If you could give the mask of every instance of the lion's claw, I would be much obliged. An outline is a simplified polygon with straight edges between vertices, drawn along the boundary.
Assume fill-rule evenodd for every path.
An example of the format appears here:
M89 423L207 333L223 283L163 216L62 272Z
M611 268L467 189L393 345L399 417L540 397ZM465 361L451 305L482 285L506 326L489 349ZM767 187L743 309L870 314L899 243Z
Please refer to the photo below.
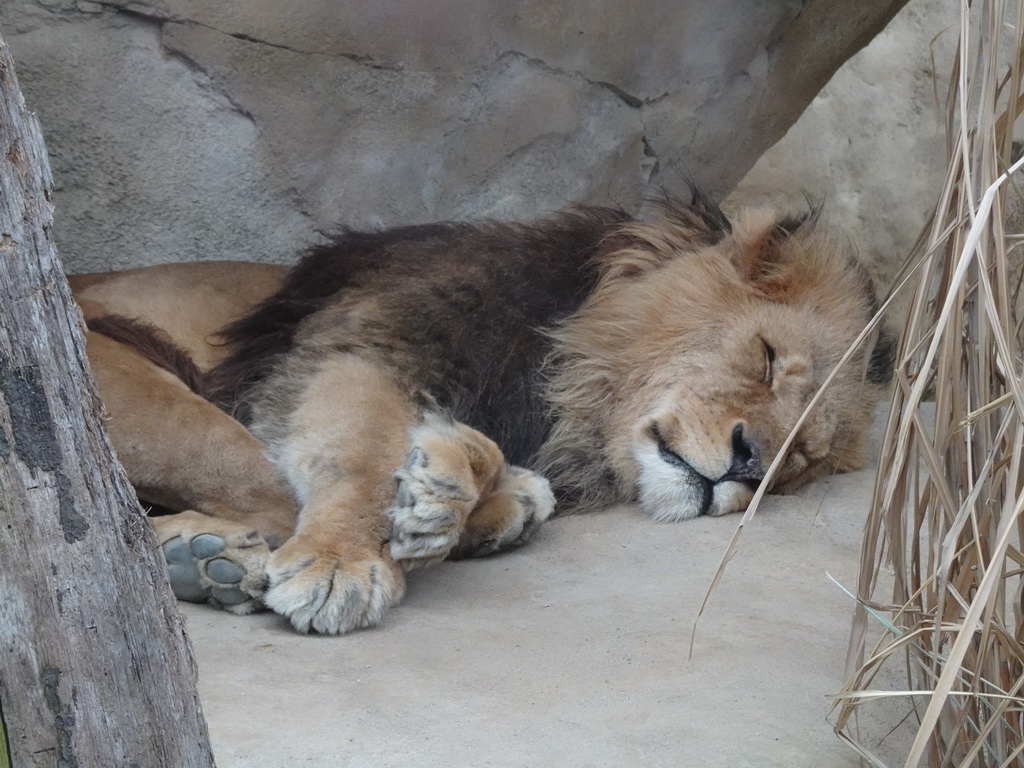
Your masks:
M342 634L359 628L373 626L381 622L390 607L400 600L404 592L404 579L401 569L371 552L358 552L346 557L328 554L315 554L306 549L300 541L293 540L272 555L268 567L270 587L263 597L264 603L274 611L287 617L298 631L328 634Z
M478 498L475 489L465 487L457 478L431 473L428 456L421 448L413 447L404 465L395 475L398 484L394 501L387 511L392 523L391 544L391 556L408 568L443 560L457 544L464 528L465 520Z

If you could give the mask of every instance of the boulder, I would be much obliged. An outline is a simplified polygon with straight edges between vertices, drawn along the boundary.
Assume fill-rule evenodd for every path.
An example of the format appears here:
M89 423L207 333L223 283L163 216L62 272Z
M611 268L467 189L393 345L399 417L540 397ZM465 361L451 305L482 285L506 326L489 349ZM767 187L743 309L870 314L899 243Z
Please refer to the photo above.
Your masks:
M237 258L284 261L340 224L362 227L484 215L526 218L576 202L620 205L632 210L661 189L680 193L688 176L719 197L731 189L764 151L783 135L840 64L873 38L906 0L786 0L606 0L550 2L546 0L376 0L309 0L297 4L268 0L4 0L0 21L15 56L27 102L41 115L57 182L57 239L70 271L87 271L178 260Z
M729 197L727 207L770 205L790 209L807 208L805 197L824 204L828 217L848 232L880 285L888 286L921 233L939 197L947 172L946 100L959 31L960 0L912 0L872 42L843 65L779 142L765 152Z

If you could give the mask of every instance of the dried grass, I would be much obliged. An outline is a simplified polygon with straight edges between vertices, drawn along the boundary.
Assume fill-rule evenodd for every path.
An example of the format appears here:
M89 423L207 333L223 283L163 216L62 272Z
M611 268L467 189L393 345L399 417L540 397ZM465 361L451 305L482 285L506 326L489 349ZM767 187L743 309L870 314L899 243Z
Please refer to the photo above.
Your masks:
M1024 159L1010 166L1013 125L1024 104L1021 90L1024 79L1024 1L964 0L949 102L950 170L928 231L903 269L904 284L913 289L897 362L893 401L883 446L876 489L863 540L857 609L850 641L847 686L835 697L836 731L869 765L1024 767L1024 631L1022 593L1024 518L1024 381L1019 334L1020 240L1004 233L1006 202L1019 192L1006 173L1024 166ZM905 750L859 731L858 715L886 701L895 718L891 729L911 729ZM895 668L901 668L906 688L897 691L882 684ZM898 751L900 763L885 763L880 755ZM934 419L930 418L926 396L934 398Z

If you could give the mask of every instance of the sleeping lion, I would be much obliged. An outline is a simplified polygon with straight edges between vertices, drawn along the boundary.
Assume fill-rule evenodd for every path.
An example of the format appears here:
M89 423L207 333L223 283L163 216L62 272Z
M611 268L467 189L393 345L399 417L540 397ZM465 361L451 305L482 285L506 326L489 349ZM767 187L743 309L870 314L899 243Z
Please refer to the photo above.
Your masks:
M452 557L474 557L518 546L554 513L632 501L657 521L742 511L810 399L876 310L872 280L842 242L828 237L814 215L780 220L765 212L747 212L731 222L715 204L696 192L690 203L667 203L655 221L639 221L618 210L582 207L530 225L499 223L439 223L368 233L345 231L291 268L236 262L180 264L69 278L89 324L88 353L107 408L112 441L141 499L173 513L152 518L176 595L243 613L263 604L288 618L299 632L341 633L379 623L403 595L406 570ZM861 468L873 411L891 369L892 339L884 336L844 369L797 436L771 484L784 493L826 473Z

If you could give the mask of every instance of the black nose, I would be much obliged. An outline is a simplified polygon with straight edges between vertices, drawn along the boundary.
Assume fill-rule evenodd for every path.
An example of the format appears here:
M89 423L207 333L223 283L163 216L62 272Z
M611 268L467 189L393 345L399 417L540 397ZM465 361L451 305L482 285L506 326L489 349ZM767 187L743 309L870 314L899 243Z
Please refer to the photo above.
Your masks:
M761 453L757 444L744 436L744 428L743 424L737 424L733 429L731 438L732 448L732 465L722 480L748 481L758 482L763 478L764 472L761 462Z

